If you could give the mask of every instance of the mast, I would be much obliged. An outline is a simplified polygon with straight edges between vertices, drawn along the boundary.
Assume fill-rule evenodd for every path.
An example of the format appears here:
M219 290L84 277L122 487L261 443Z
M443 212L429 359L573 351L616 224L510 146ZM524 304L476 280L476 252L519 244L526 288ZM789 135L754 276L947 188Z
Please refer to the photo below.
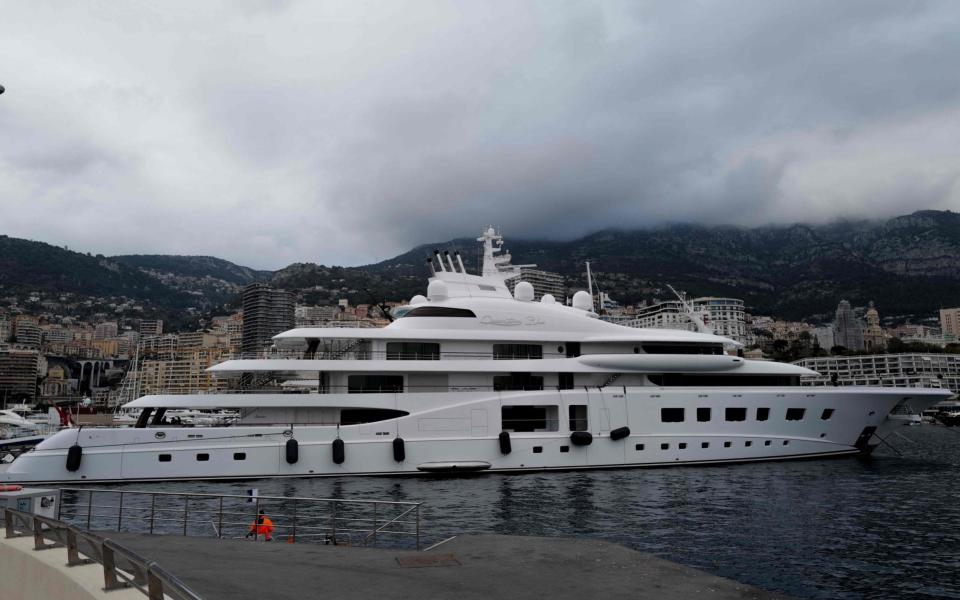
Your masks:
M594 302L593 285L591 270L589 261L585 261L586 267L587 276L588 284L588 291L590 295L591 299L591 310L595 311L596 307Z

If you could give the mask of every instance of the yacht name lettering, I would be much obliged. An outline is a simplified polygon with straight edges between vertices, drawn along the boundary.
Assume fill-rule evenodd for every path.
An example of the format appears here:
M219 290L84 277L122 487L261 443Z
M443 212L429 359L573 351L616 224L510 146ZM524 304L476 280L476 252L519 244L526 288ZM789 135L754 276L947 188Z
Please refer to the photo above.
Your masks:
M485 315L480 320L480 324L485 325L506 326L510 327L521 326L535 326L544 325L547 323L542 318L535 316L528 316L521 319L511 317L502 319L497 319L489 315Z

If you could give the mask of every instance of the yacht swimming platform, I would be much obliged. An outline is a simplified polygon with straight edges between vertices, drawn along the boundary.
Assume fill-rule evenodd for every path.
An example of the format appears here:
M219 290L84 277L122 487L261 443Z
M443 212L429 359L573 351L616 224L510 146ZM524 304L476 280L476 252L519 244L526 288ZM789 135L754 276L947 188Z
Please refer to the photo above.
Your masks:
M260 598L299 600L327 595L343 599L448 598L485 600L495 596L522 599L579 599L600 597L667 600L691 598L724 599L762 599L789 598L607 542L600 540L489 535L462 535L422 552L378 548L256 542L248 541L106 532L106 536L164 566L206 600L236 600Z

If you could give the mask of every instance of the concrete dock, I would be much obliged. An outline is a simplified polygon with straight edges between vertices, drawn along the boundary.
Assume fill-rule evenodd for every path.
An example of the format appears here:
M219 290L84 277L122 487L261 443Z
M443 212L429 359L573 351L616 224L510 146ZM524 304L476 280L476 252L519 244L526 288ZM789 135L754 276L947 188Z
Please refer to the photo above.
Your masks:
M165 567L207 600L277 599L294 600L327 596L345 599L403 599L446 598L487 600L491 598L552 599L623 598L661 600L696 598L719 599L772 599L785 597L610 543L596 540L485 535L460 536L426 552L402 551L377 548L293 544L105 532L103 534Z

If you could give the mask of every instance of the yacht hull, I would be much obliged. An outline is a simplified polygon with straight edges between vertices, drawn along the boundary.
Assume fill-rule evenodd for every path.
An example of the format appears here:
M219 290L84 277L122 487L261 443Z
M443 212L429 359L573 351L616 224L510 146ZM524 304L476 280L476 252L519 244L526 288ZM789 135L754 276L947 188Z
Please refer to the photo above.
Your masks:
M424 464L490 464L483 472L506 472L649 467L710 464L842 456L867 451L880 442L872 435L895 406L909 396L937 402L947 394L940 390L833 388L827 391L804 388L603 388L558 391L365 394L365 401L408 412L407 416L359 425L238 425L230 427L90 428L61 431L12 463L1 480L22 483L62 483L367 475L431 475L417 467ZM511 430L502 418L504 406L545 407L551 418L533 424L538 431ZM572 443L571 429L580 429L573 407L586 407L589 442ZM74 444L83 449L77 470L67 471L67 454ZM289 439L297 439L297 460L290 464L285 445ZM395 460L395 438L403 439L403 461ZM333 406L350 399L333 394L323 396ZM499 435L506 428L509 432L508 454Z

